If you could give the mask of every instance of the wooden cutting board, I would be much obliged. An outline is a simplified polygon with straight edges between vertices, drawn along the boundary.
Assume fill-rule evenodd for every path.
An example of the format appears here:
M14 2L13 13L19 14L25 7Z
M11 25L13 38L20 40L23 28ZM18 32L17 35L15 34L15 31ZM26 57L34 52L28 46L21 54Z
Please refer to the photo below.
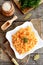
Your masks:
M20 65L29 65L29 63L30 55L27 55L24 59L20 60L16 59L16 58L12 49L11 49L8 41L7 40L4 44L8 51L11 55L11 56L15 58L19 64ZM33 24L35 28L38 32L41 37L41 19L32 19L31 21ZM1 59L6 62L10 62L9 58L7 58L9 57L5 55L5 52L4 54L2 50L1 55ZM23 24L25 22L16 22L15 24L14 22L12 26L11 27L11 28L9 28L10 31L11 29L12 28L12 29L19 25ZM0 38L2 37L3 39L2 35L4 34L2 34ZM7 29L7 31L8 31L8 30ZM2 40L1 39L1 41L2 41Z
M34 8L26 8L23 10L20 9L20 5L19 0L13 0L16 5L20 11L24 14L25 14L32 10ZM41 0L40 4L43 3L43 0Z

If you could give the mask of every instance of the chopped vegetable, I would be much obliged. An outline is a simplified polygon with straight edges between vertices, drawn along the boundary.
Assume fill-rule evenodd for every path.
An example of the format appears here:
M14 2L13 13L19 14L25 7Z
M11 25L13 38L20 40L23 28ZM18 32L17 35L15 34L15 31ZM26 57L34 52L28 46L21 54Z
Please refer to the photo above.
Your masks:
M28 41L28 39L24 37L23 40L24 43L27 43Z
M35 7L40 4L38 3L42 0L19 0L19 1L21 4L21 8L23 9L29 7Z
M40 57L39 53L38 55L37 53L34 57L34 60L38 60Z

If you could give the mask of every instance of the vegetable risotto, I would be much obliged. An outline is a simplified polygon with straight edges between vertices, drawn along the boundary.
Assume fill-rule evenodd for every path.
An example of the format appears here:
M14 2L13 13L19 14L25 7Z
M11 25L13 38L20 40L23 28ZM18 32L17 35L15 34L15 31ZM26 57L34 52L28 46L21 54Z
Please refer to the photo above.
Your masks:
M12 36L12 43L15 48L19 53L20 54L22 54L29 51L36 45L37 41L37 39L33 31L32 32L32 28L28 26L29 27L23 28L22 28L14 34Z

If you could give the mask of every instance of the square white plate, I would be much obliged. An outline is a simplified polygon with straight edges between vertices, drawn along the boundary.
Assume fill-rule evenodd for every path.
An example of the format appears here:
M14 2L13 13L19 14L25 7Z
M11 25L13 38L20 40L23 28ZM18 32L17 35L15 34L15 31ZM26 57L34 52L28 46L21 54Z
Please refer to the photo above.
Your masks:
M43 41L40 37L38 33L34 27L32 23L27 21L26 23L25 21L25 23L21 25L16 27L16 28L12 30L7 32L6 35L6 39L9 41L10 45L11 49L12 48L15 53L16 58L18 59L22 59L29 54L33 53L34 51L42 47L43 47ZM34 32L38 40L38 41L34 48L33 48L29 51L23 54L19 54L13 46L12 43L12 34L15 34L20 28L24 28L28 26L30 26Z

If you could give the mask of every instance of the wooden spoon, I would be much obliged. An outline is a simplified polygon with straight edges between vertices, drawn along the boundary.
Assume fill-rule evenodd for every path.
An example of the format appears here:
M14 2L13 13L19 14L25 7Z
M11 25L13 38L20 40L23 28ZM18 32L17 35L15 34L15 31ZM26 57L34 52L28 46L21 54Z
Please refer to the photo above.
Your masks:
M1 28L4 32L13 22L14 21L19 17L15 16L10 20L6 21L1 27Z

